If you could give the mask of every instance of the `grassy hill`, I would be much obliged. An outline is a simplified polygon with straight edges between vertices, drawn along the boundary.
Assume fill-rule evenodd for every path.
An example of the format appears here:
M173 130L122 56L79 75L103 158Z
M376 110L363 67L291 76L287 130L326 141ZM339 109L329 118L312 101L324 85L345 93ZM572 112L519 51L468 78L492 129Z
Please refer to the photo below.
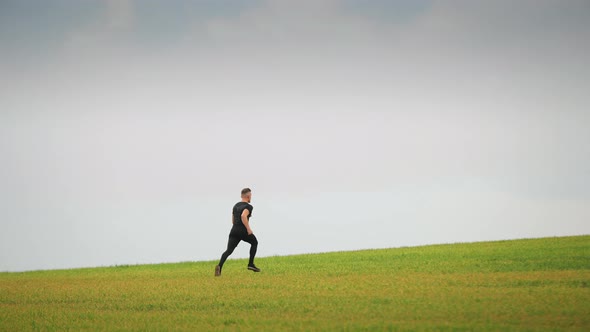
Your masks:
M473 330L590 330L590 236L567 237L457 244L262 258L256 261L263 271L257 274L246 271L246 260L228 260L221 278L213 277L215 262L194 262L16 273L0 273L0 331L38 330L188 330L195 331L218 330Z

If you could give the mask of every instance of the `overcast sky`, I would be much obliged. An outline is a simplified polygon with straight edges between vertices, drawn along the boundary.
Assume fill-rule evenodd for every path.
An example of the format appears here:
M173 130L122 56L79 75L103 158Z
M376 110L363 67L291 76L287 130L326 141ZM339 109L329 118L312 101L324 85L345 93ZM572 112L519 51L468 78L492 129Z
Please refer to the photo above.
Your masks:
M253 188L253 230L259 239L260 256L544 236L590 234L590 2L561 0L428 1L424 0L233 1L225 0L185 1L0 0L0 271L218 259L226 245L232 208L244 186ZM232 257L247 257L248 244L241 244Z

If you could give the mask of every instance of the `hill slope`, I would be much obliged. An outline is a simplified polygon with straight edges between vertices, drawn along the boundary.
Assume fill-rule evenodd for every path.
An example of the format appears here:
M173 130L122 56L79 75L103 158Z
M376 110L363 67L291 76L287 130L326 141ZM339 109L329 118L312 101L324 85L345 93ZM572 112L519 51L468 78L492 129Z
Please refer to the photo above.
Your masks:
M458 244L262 258L256 262L264 271L257 274L246 271L246 260L228 260L221 278L213 278L214 262L185 263L12 273L0 273L0 330L172 330L332 330L336 329L409 330L590 330L590 236L569 237Z

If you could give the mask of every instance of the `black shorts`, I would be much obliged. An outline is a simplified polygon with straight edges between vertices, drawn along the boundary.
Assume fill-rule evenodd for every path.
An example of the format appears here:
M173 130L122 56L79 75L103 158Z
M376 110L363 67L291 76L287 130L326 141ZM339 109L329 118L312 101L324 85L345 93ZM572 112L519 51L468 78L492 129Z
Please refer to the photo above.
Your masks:
M242 240L246 240L249 236L245 227L241 226L233 226L230 232L229 237L236 238Z

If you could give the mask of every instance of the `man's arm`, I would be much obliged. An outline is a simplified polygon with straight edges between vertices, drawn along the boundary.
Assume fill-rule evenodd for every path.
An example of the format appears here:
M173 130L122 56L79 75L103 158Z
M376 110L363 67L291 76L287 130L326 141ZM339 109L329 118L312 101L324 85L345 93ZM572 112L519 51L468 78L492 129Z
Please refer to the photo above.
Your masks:
M249 211L246 209L244 209L241 215L241 219L243 223L247 230L248 235L254 234L253 233L250 227L248 217Z
M234 215L232 212L232 217L231 222L233 226L234 223Z

